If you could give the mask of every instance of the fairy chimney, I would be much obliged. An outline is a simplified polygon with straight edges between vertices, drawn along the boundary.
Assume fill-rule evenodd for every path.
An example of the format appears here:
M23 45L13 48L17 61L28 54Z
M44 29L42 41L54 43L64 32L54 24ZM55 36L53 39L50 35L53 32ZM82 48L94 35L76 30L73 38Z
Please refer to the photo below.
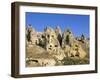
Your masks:
M56 49L60 47L59 40L58 42L57 36L55 32L52 28L48 27L45 31L46 42L46 46L45 46L47 51L53 52L51 51L56 51Z
M74 37L70 29L66 29L63 34L62 37L62 47L65 47L67 45L72 46L74 42Z
M62 34L61 30L59 26L57 26L55 30L55 32L57 36L57 38L61 46L62 40Z
M29 25L26 30L27 33L26 34L27 41L31 43L32 44L38 44L37 32L35 30L32 26L33 25Z

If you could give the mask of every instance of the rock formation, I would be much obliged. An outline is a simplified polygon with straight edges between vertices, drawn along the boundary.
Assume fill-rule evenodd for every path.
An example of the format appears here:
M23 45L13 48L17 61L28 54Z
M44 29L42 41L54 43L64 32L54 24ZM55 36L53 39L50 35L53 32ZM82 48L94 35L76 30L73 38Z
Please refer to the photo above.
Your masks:
M52 52L53 51L54 52L58 51L57 50L60 46L59 42L57 38L57 36L55 32L52 28L47 28L46 32L45 30L45 35L46 39L45 37L46 41L46 45L45 43L46 50Z
M74 36L70 29L66 29L63 34L62 37L62 47L65 47L66 45L73 46L74 40Z
M57 26L55 30L55 32L57 36L58 41L59 41L61 47L62 42L61 44L62 40L62 34L61 30L59 26Z
M34 30L30 24L26 29L27 34L26 32L26 38L27 42L31 45L34 44L38 44L39 40L38 42L37 31L36 33L35 28Z
M61 32L61 30L59 26L56 27L56 29L54 29L49 26L44 29L44 32L37 32L30 24L26 29L26 65L27 67L31 66L29 67L40 66L48 66L63 65L65 64L67 60L65 59L69 59L69 58L73 60L74 62L72 64L76 63L75 62L76 59L79 60L78 64L82 63L80 61L86 59L87 59L87 61L83 63L89 63L89 39L86 38L83 34L79 37L76 38L73 33L72 33L70 29L67 29L63 32Z

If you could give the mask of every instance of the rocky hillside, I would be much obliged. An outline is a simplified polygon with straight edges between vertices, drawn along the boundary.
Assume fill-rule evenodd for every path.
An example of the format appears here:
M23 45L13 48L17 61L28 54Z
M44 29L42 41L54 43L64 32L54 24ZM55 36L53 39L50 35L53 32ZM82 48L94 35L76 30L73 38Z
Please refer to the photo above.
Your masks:
M85 64L89 64L89 38L86 38L83 34L78 37L74 36L74 34L70 31L72 30L66 29L63 33L58 25L55 30L50 27L46 27L43 32L37 32L31 25L26 28L26 65L27 67L44 66L51 66L64 65L68 65Z

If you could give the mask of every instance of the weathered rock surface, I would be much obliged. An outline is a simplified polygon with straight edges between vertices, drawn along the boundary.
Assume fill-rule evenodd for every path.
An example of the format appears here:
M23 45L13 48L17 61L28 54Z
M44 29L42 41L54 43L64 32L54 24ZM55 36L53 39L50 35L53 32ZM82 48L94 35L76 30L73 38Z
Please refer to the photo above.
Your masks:
M44 66L50 66L63 65L67 64L68 65L76 63L75 62L71 63L70 61L66 61L69 60L69 59L74 61L76 60L80 61L76 64L83 64L81 63L85 64L89 63L89 39L87 39L82 33L81 37L77 38L79 37L76 38L73 33L72 33L70 29L66 29L62 34L60 27L58 25L55 30L50 27L46 27L44 30L44 32L39 32L35 31L31 25L26 28L26 65L27 67ZM84 60L85 58L85 62Z

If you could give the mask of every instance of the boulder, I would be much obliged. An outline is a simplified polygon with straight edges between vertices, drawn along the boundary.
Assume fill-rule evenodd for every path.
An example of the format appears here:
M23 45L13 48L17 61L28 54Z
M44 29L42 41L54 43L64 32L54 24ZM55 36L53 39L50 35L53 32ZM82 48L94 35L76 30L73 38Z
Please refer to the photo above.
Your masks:
M75 44L74 46L70 48L70 50L68 54L68 58L69 57L73 59L82 59L86 57L87 53L83 50L82 46L78 44L78 45Z

